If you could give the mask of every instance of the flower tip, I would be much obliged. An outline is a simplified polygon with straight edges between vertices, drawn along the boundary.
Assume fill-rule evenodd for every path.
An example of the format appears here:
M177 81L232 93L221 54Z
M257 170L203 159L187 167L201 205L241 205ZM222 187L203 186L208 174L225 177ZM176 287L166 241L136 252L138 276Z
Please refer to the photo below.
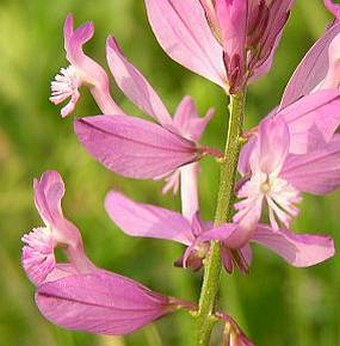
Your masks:
M119 200L122 196L124 199L124 196L120 193L114 190L110 190L112 191L108 192L104 200L104 206L107 211L109 211L115 207L113 206L117 203L119 203Z
M117 39L114 36L110 35L109 35L106 42L107 51L111 50L110 49L121 54L123 54L122 50L119 44Z
M86 23L77 28L72 34L73 35L68 38L72 41L72 45L70 46L71 48L73 44L74 46L75 47L81 47L86 43L93 37L95 30L94 23L92 22L86 22Z
M65 41L69 41L74 31L74 17L72 13L69 13L66 18L64 24L64 35Z
M73 28L74 21L74 17L73 13L68 13L65 19L64 25L66 26L64 27L70 27L72 26Z

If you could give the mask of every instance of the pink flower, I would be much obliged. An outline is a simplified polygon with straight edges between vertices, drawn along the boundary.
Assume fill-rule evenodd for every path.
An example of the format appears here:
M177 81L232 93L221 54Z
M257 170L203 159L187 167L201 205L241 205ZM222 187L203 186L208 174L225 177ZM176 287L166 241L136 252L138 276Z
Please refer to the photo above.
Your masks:
M269 71L276 48L280 40L283 28L287 20L294 1L290 0L258 1L249 0L245 1L211 0L145 0L150 23L160 44L167 53L175 60L186 67L225 88L228 87L231 93L237 92L243 88L248 79L256 79Z
M210 109L204 118L200 118L195 103L191 97L185 97L180 104L173 119L163 102L144 76L127 60L115 39L110 37L107 44L107 57L110 68L117 84L130 100L155 120L158 124L130 116L124 115L87 117L75 121L75 130L80 140L90 153L94 156L108 168L124 176L142 179L154 178L155 179L172 175L165 189L177 188L179 175L178 169L184 165L190 164L198 160L207 153L212 152L210 148L201 147L196 143L201 137L206 126L211 119L214 111Z
M39 309L46 318L56 324L66 328L105 334L118 335L132 332L161 317L181 307L196 309L193 304L152 291L139 283L126 277L97 268L88 258L84 251L80 231L68 220L63 215L61 207L61 200L65 191L64 184L60 175L55 171L48 171L34 185L36 206L47 228L38 228L23 236L23 240L26 244L23 249L23 266L28 276L37 287L36 302ZM67 252L69 263L57 263L54 254L54 248L60 246Z
M254 230L261 218L263 206L268 207L270 223L275 231L279 229L280 223L285 228L289 228L293 219L299 212L297 205L301 200L301 192L305 192L320 195L329 193L340 187L340 136L336 134L328 144L306 154L298 155L290 153L290 141L293 136L283 118L278 116L272 116L261 122L258 132L257 138L252 140L251 146L246 148L240 160L249 160L249 173L248 180L243 184L237 194L242 200L235 205L238 211L233 220L241 226L246 240ZM245 163L241 161L241 167L246 167Z
M289 231L282 229L274 230L268 226L259 224L249 238L245 242L243 233L238 224L225 224L215 228L211 222L203 222L197 213L191 222L179 213L151 205L134 202L118 192L111 191L106 198L105 205L107 211L112 220L127 234L131 236L172 240L187 246L185 253L175 264L198 270L202 265L202 261L209 250L209 241L214 240L222 241L222 258L225 269L231 273L236 265L242 271L247 271L252 259L252 253L249 242L256 242L264 245L277 253L292 265L300 267L315 265L334 255L334 246L332 238L313 235L296 235Z
M83 45L89 41L94 36L94 28L93 23L87 23L80 27L74 30L74 20L72 15L68 15L65 21L64 28L64 44L66 52L66 57L70 64L67 68L62 68L60 74L56 75L55 79L51 84L52 96L51 94L50 101L58 105L70 97L69 103L61 110L61 115L64 117L72 113L80 97L79 88L83 85L87 85L99 107L103 113L112 114L123 114L123 112L117 104L112 99L110 95L110 83L107 75L104 69L96 62L83 53Z
M67 254L69 259L78 270L85 271L91 270L95 267L85 254L83 244L80 233L77 227L64 217L61 207L61 201L65 192L65 187L62 179L58 172L54 171L48 171L38 180L34 180L34 199L36 207L45 224L45 228L41 227L35 229L28 234L23 236L22 240L26 244L23 248L23 265L29 277L34 284L38 285L47 280L49 275L58 268L54 255L54 249L58 246L63 246Z

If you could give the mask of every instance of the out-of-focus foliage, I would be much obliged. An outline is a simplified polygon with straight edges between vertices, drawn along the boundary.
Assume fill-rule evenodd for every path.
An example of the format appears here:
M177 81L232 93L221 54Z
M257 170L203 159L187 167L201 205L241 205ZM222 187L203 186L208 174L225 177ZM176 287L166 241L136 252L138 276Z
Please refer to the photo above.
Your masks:
M197 299L201 278L200 272L195 274L172 267L173 262L182 252L181 246L164 241L128 238L111 223L103 208L103 198L109 189L120 189L137 200L179 209L179 197L160 196L161 182L135 181L119 177L108 171L90 157L80 145L73 133L71 118L62 120L58 114L58 108L49 103L49 82L61 66L65 66L62 37L62 24L67 13L73 12L78 24L92 19L96 26L96 36L87 47L88 53L105 64L105 37L111 33L117 36L130 59L142 69L173 111L184 94L191 94L197 99L202 115L212 104L216 109L216 116L208 128L203 142L222 148L227 119L225 97L219 88L184 69L169 59L158 46L147 22L142 0L83 1L77 0L44 1L40 0L1 0L0 5L0 193L0 222L1 226L0 259L0 339L2 345L38 346L109 345L192 345L193 324L185 313L178 313L126 338L110 338L63 330L44 320L35 306L33 294L34 288L27 279L20 265L21 247L20 237L34 226L42 224L33 205L32 196L32 179L47 169L58 169L67 183L67 193L64 203L66 214L81 228L89 255L99 266L128 275L159 291L189 299ZM273 345L326 346L340 344L339 328L340 324L340 262L338 256L326 263L311 269L293 269L266 249L256 248L254 263L248 276L236 274L231 277L223 274L220 304L234 315L258 345ZM247 127L252 126L277 104L284 86L293 70L303 55L322 32L331 18L323 8L322 0L299 0L284 35L272 73L249 90L247 117ZM340 195L337 193L324 198L305 198L301 215L295 226L296 231L323 232L333 235L339 245L339 211ZM213 217L218 179L217 165L211 158L203 162L200 191L202 209L205 218ZM99 112L85 89L82 99L76 110L76 115L93 115ZM122 106L134 114L140 114L123 97L112 84L113 93Z

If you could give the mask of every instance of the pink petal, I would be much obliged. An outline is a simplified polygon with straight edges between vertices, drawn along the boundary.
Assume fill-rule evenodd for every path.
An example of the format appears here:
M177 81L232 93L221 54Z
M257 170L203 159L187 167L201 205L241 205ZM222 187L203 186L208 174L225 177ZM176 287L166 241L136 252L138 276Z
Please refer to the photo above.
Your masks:
M139 203L133 201L120 193L112 191L107 196L105 202L105 207L110 217L122 230L125 233L132 236L172 240L189 246L193 241L194 237L188 220L178 213L170 210L147 204Z
M247 3L254 8L249 8L249 14L252 18L248 18L248 45L258 46L261 51L259 55L255 47L255 59L253 58L251 64L251 68L253 73L250 78L252 82L270 71L276 51L280 43L284 27L289 18L290 11L294 4L294 1L290 0L282 0L263 3L265 2L251 1Z
M65 47L64 47L67 52L68 49L69 41L70 41L72 36L74 32L74 18L72 14L68 14L65 20L64 25L63 31L64 35L64 43Z
M170 191L172 191L173 194L176 195L179 189L180 181L180 169L178 169L166 177L164 179L166 183L165 184L162 189L162 194L165 194L169 192ZM158 178L161 179L163 178Z
M65 328L73 330L81 330L99 334L120 335L130 333L176 309L175 305L171 303L168 297L159 294L132 280L119 275L98 269L91 273L67 276L56 281L44 284L37 289L36 302L42 314L50 321Z
M35 192L34 197L35 205L38 210L40 215L46 224L55 225L61 223L63 219L63 215L61 207L61 201L64 195L65 191L65 186L61 176L57 171L46 171L39 180L37 179L34 180L34 190Z
M290 143L290 136L287 124L283 120L282 118L276 117L270 117L262 121L259 128L258 139L258 149L252 153L257 156L257 158L259 167L262 172L269 174L275 171L279 172L283 164L289 149ZM254 173L255 173L254 168L252 168Z
M238 170L242 176L250 175L251 171L250 162L250 158L254 149L256 148L256 137L253 137L242 147L239 159L238 168Z
M82 46L86 43L93 37L94 33L94 26L92 22L89 22L84 24L75 30L74 29L74 19L73 15L69 14L66 18L64 25L64 47L67 53L67 58L71 64L76 65L78 60L81 59L81 55L83 54L82 50Z
M340 114L338 111L340 104L340 92L334 89L332 90L321 90L306 96L284 109L278 112L277 116L284 119L289 128L291 143L289 149L290 153L298 154L302 154L324 142L330 140L340 123ZM309 131L314 129L314 131Z
M222 30L223 35L223 39L224 49L230 57L235 54L239 54L241 59L245 51L246 30L246 26L248 11L248 5L246 1L237 1L215 0L215 7L218 21Z
M189 96L185 96L182 100L177 109L174 119L174 123L176 127L179 131L184 137L198 141L200 140L203 134L206 127L212 118L214 114L214 109L210 108L204 118L200 118L197 107L195 102L193 98Z
M198 161L180 168L180 178L181 200L182 214L191 222L194 215L198 212L199 208L198 183L199 175L200 171L200 167Z
M235 234L234 233L237 229L237 224L227 223L225 225L219 226L214 227L208 231L203 232L196 240L196 244L202 243L203 242L216 240L217 241L225 241L229 239L231 235Z
M282 175L283 178L288 180L294 187L301 191L323 195L331 192L340 187L340 135L336 134L329 144L322 149L313 151L304 155L292 155L288 156Z
M253 1L247 1L253 9L249 9L249 16L253 17L248 19L248 46L253 46L255 49L255 58L253 63L255 71L252 79L255 79L268 72L271 67L274 56L282 36L284 27L289 18L290 12L294 4L295 0L281 0L279 1L269 1L265 2ZM256 47L260 48L260 53L256 53ZM258 8L255 10L254 6Z
M246 198L235 204L235 209L239 211L233 216L233 222L237 223L239 227L237 232L231 236L228 242L229 247L236 248L242 246L248 242L261 217L264 197L255 190L252 197ZM239 198L251 196L251 193L254 188L251 180L244 184L244 185L239 192L238 196ZM255 182L255 188L259 185Z
M252 240L269 248L285 259L288 262L292 265L298 267L308 267L322 262L333 256L335 252L334 244L332 238L325 236L303 234L295 234L290 231L282 229L275 231L267 225L260 225L253 235Z
M340 33L335 36L335 37L330 44L329 47L328 51L329 55L329 66L327 74L324 80L318 85L317 89L324 89L339 88L340 84ZM340 5L338 5L339 7L340 9Z
M198 0L203 8L204 9L206 18L209 25L214 35L218 41L222 42L222 35L220 26L217 17L215 7L215 0Z
M80 140L90 153L104 165L111 170L124 176L142 179L155 178L168 174L175 170L179 167L194 161L198 159L197 149L194 143L153 123L138 118L121 115L115 116L101 116L89 117L80 119L75 122L75 130Z
M51 282L73 275L80 274L80 271L73 265L69 263L56 263L55 267L49 274L44 281L44 283Z
M115 38L111 36L107 41L107 58L109 66L113 76L119 87L125 94L128 98L144 111L153 117L163 126L173 127L173 121L167 109L156 92L149 83L146 78L142 75L140 71L127 60L122 51Z
M340 24L337 24L325 33L313 46L307 53L299 65L288 83L283 96L280 107L281 109L286 107L299 99L303 96L310 94L320 83L326 76L329 66L328 47L334 38L340 31Z
M270 71L273 65L274 58L280 42L283 32L281 32L276 38L270 51L270 53L266 60L262 62L261 63L258 67L254 69L254 72L249 79L250 83L255 81L266 74Z
M245 63L246 55L247 18L248 6L247 1L236 1L216 0L215 4L217 17L223 34L223 42L228 81L230 85L231 92L234 93L242 89L246 79L246 61Z
M160 44L170 57L182 65L225 88L226 82L225 69L223 63L223 49L216 40L207 22L204 11L198 0L145 0L149 20L153 30Z

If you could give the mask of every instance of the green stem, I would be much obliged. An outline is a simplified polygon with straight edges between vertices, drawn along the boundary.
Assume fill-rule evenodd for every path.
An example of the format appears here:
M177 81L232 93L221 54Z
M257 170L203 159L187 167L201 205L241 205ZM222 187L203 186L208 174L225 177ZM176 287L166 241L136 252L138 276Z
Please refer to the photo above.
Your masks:
M229 122L225 152L225 156L222 162L220 173L220 184L218 194L217 205L214 223L217 225L232 221L234 198L234 192L235 180L240 150L242 145L242 134L245 102L245 92L230 96L229 115ZM196 345L201 346L205 346L209 344L210 335L216 320L214 313L215 304L220 282L220 275L222 266L221 261L221 250L219 242L212 242L210 250L204 264L205 269L199 304L199 309L196 315L196 326L197 330L196 341Z

